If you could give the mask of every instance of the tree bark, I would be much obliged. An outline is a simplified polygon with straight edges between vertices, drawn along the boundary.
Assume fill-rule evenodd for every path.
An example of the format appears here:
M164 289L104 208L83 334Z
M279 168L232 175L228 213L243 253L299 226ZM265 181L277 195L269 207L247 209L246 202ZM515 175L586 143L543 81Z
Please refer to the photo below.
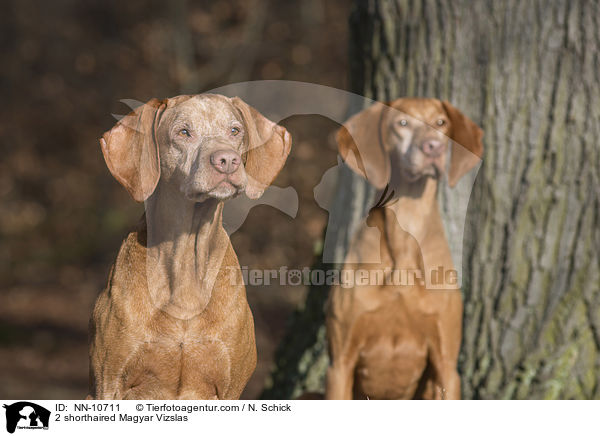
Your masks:
M447 234L457 267L462 264L462 286L465 303L463 344L459 364L464 399L535 398L599 398L600 364L600 73L600 4L593 0L472 1L466 0L373 0L357 2L350 20L351 33L350 50L352 91L383 102L403 96L435 97L448 100L484 128L484 159L470 196L470 185L455 193L444 186L440 189L440 205L444 214ZM322 391L327 362L322 307L327 295L321 288L310 290L305 308L298 311L280 349L271 387L265 391L264 397L290 398L304 391ZM370 192L356 178L346 174L351 183L340 183L338 198L352 198L354 192ZM353 230L352 219L336 227L341 253ZM457 201L469 204L463 238L461 214L452 209ZM351 215L361 215L364 202L354 202ZM337 203L348 211L348 203Z

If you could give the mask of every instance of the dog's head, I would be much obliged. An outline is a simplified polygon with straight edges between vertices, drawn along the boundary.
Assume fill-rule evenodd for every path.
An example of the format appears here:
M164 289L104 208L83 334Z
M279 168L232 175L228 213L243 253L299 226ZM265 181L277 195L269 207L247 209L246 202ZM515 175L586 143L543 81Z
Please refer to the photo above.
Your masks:
M223 201L244 191L249 198L259 198L281 169L290 151L291 145L291 136L284 128L268 120L257 111L238 98L230 98L220 95L203 94L191 96L180 96L163 100L154 99L139 107L120 121L100 139L103 154L108 167L114 177L124 186L136 201L144 201L154 192L159 180L175 185L185 197L192 201L201 201L210 197Z
M387 104L377 103L349 119L339 130L337 136L338 149L342 157L353 170L367 178L374 186L381 189L388 183L392 174L398 173L404 181L411 183L425 177L438 177L445 172L447 151L450 146L450 139L453 142L448 180L450 185L454 186L460 178L479 162L483 153L482 131L477 125L448 102L426 98L402 98Z

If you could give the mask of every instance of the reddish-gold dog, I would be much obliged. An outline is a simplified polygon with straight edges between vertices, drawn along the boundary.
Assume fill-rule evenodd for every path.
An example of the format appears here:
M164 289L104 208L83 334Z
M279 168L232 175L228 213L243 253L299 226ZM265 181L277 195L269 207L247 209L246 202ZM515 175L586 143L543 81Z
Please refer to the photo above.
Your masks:
M241 100L217 95L197 95L150 101L119 122L100 140L106 163L112 174L137 201L145 201L146 215L139 227L124 240L110 275L108 285L98 298L91 321L90 376L90 399L238 399L256 366L256 354L254 327L237 258L222 224L223 201L244 191L251 198L259 198L281 169L290 151L291 137L285 129L268 120Z
M328 304L326 324L331 363L327 375L326 399L368 398L373 399L460 398L460 380L457 371L457 360L461 341L462 307L461 293L455 281L432 289L430 279L432 271L454 272L453 265L436 199L439 179L445 171L447 150L453 141L448 179L451 186L478 163L483 153L482 130L450 104L434 99L405 98L397 100L387 105L377 104L354 116L339 130L337 138L340 153L348 165L380 189L387 188L377 206L372 209L367 220L368 225L379 229L380 236L374 237L372 232L362 231L357 234L346 257L345 272L365 269L374 280L349 288L333 287ZM398 283L389 275L391 270L418 273L417 279ZM380 263L366 263L374 254L379 255Z

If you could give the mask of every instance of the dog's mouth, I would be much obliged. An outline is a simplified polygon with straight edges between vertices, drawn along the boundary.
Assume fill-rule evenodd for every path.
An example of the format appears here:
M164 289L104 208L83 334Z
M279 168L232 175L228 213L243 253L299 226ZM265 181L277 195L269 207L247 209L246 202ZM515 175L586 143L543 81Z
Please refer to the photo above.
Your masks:
M231 180L228 176L218 183L208 192L209 194L213 192L225 190L233 190L236 194L242 192L245 188L245 184L240 182Z
M442 172L437 164L432 163L425 166L421 168L408 167L402 168L402 174L405 180L411 183L419 180L425 177L430 177L436 179L440 179Z
M223 201L234 197L245 191L245 184L236 180L232 180L229 176L224 176L221 180L217 181L212 187L199 191L193 192L187 197L191 200L197 202L202 202L210 198L214 198Z
M405 180L410 183L416 182L423 177L431 177L437 179L439 179L444 172L443 161L437 157L434 158L421 155L410 151L404 154L397 155L395 160L400 173Z

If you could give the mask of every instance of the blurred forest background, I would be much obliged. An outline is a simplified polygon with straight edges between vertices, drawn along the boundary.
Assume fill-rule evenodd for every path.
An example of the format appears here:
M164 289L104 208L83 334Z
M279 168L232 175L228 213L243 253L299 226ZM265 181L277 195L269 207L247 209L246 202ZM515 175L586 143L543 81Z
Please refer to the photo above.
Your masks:
M92 1L58 0L51 2L13 0L5 2L0 16L2 69L0 83L3 100L0 123L0 398L78 399L86 396L88 379L87 334L88 321L96 295L105 286L107 274L126 231L136 223L143 210L110 175L105 166L97 139L116 122L111 114L126 114L129 109L118 100L160 98L185 93L199 93L234 82L267 79L299 80L347 89L347 20L352 2L342 0L289 2L271 0L161 1ZM295 221L268 205L256 207L232 240L241 264L257 269L287 264L291 269L310 266L328 216L314 201L312 190L326 170L337 163L331 135L338 125L319 116L297 116L283 122L294 138L293 152L275 185L295 187L300 197L299 212ZM259 365L244 394L244 398L258 398L272 364L274 351L284 332L287 319L305 295L305 288L248 287L248 297L256 322Z

